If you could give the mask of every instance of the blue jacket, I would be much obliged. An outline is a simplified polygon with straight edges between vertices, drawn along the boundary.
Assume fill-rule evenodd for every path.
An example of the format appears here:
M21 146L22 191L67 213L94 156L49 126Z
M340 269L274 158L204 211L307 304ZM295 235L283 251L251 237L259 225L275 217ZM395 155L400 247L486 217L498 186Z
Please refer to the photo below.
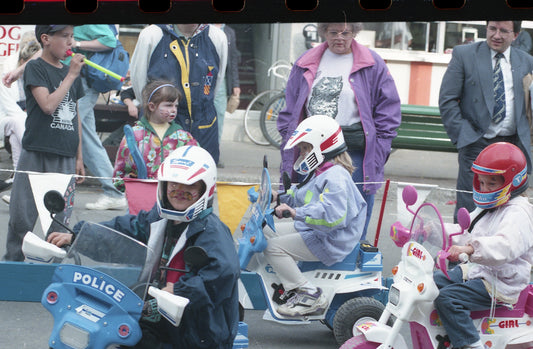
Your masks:
M214 103L215 91L218 81L223 82L226 67L227 53L227 41L223 32L218 28L207 25L201 25L195 34L188 40L177 35L174 31L172 25L164 24L150 26L142 30L131 61L131 76L136 96L142 96L141 92L147 82L157 79L171 81L180 91L182 97L179 103L176 121L198 141L202 147L208 151L217 164L219 159L218 122Z
M212 214L212 209L208 209L190 223L186 231L187 242L186 246L198 246L204 248L211 262L206 266L200 269L196 275L185 274L175 284L174 293L190 300L189 305L185 309L181 322L178 329L163 319L161 326L171 340L174 348L232 348L234 339L237 333L239 316L238 283L240 272L239 263L236 251L230 231L219 219L216 215ZM101 224L133 237L140 241L152 247L159 245L154 240L164 236L167 220L160 218L156 204L149 212L141 211L137 216L133 215L118 216L111 220ZM160 256L162 242L160 248L154 247L155 255ZM75 228L76 233L84 222L79 222Z
M334 165L325 162L315 173L313 178L299 189L295 185L284 195L280 196L280 201L285 203L294 208L296 212L294 227L299 232L310 251L326 265L331 265L344 259L353 249L361 237L366 219L366 203L354 183L348 171L339 165Z

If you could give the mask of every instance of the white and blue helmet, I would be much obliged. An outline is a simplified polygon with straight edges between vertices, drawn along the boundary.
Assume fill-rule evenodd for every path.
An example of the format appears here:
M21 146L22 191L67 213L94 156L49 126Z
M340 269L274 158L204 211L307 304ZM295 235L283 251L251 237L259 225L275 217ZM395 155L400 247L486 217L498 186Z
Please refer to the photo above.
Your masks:
M216 185L217 171L215 162L209 153L204 149L198 146L182 146L173 151L164 161L160 167L158 173L157 203L159 215L163 218L183 222L188 222L193 220L203 211L212 205ZM168 181L187 185L191 185L201 180L205 185L205 191L196 202L183 211L178 211L169 204L166 194Z
M305 119L300 123L287 142L285 150L291 149L302 142L306 142L312 145L312 150L305 157L301 155L296 161L293 168L298 174L306 175L310 173L326 160L331 159L345 151L347 148L341 128L337 122L331 117L324 115L314 115Z

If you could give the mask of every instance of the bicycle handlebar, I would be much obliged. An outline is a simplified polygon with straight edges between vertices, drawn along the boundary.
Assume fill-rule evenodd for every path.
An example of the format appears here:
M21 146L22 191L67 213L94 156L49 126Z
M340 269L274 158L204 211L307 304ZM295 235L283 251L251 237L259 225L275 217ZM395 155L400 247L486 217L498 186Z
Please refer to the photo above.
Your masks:
M282 64L276 64L272 66L268 69L267 75L270 76L271 74L286 81L288 80L288 74L282 74L278 72L278 69L285 69L290 73L291 68L292 70L292 66L288 64Z

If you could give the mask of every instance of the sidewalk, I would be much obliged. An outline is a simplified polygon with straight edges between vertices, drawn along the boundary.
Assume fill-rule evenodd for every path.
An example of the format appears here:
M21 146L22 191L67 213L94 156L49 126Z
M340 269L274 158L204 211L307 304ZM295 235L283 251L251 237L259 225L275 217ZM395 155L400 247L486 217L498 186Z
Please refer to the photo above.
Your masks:
M280 151L272 146L260 146L253 143L246 135L244 131L242 110L238 110L232 114L226 114L224 122L224 130L221 142L221 154L220 159L225 167L218 169L218 181L255 183L260 180L263 158L266 154L269 164L269 169L273 179L279 178L279 165L281 160ZM385 167L385 177L394 180L405 180L409 179L424 183L455 186L455 180L457 173L457 153L429 152L400 149L393 151ZM0 149L0 179L8 178L11 173L3 170L12 170L12 164L9 155L4 149ZM100 183L95 179L88 179L81 187L94 187L97 191Z
M272 146L259 146L251 142L244 132L242 111L239 110L232 114L226 114L224 122L224 130L221 147L221 159L226 167L218 170L220 181L235 181L254 182L259 181L263 155L268 155L269 167L273 180L279 176L279 165L281 160L280 151ZM385 167L385 179L400 181L414 181L418 183L436 184L440 186L454 188L458 169L456 153L450 153L399 149L393 151Z

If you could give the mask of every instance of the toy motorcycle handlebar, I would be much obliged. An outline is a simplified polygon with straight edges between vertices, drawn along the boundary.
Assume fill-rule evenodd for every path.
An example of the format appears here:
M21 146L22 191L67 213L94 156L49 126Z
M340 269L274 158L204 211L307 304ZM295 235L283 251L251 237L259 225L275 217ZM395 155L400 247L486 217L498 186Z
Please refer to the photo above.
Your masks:
M291 216L291 212L288 210L283 210L280 217L277 215L275 210L277 206L273 209L272 214L274 215L278 218L290 218ZM278 205L279 207L279 204Z
M22 248L23 253L27 260L34 262L43 263L52 263L56 258L61 260L65 258L67 254L67 251L38 237L38 236L31 232L27 232L23 239Z
M185 308L188 304L190 302L188 298L182 297L178 295L175 295L152 286L150 286L148 290L148 294L152 296L156 300L159 313L167 319L170 323L176 327L178 327L181 321L183 314Z
M469 257L468 254L467 254L463 252L464 253L459 254L459 260L461 263L465 263L469 261Z
M282 180L285 192L286 194L292 185L290 177L287 172L283 172L282 176ZM280 218L287 218L291 217L291 214L289 210L283 210L282 213L282 217ZM277 196L277 205L276 207L280 205L280 203L281 205L279 193ZM274 211L275 213L275 209L274 207Z
M401 222L397 221L391 225L390 234L390 236L394 243L399 247L403 247L403 246L410 238L410 230L407 228L403 226Z
M460 231L447 235L444 226L439 210L433 204L423 203L415 212L409 207L416 203L417 199L417 190L412 186L406 186L402 193L402 198L406 206L407 211L413 214L411 229L406 228L398 221L391 225L390 235L395 244L399 247L401 247L410 240L414 239L419 242L429 241L429 243L435 246L440 246L441 250L437 253L436 264L439 269L448 277L447 268L450 255L448 251L452 245L452 237L463 234L466 229L470 226L470 215L465 208L460 208L457 213L457 221L460 227ZM431 225L431 220L427 223L421 211L427 207L432 213L429 217L435 216L438 228ZM461 253L458 260L462 263L466 263L470 258L467 254ZM440 236L436 240L435 236ZM437 231L438 235L434 235Z
M283 172L281 176L283 183L283 187L285 190L285 194L290 189L292 184L291 182L291 178L287 172ZM283 218L287 218L291 217L291 211L287 210L283 210L281 213L281 217ZM279 194L278 193L277 201L279 207L280 203ZM276 210L274 207L274 211Z

